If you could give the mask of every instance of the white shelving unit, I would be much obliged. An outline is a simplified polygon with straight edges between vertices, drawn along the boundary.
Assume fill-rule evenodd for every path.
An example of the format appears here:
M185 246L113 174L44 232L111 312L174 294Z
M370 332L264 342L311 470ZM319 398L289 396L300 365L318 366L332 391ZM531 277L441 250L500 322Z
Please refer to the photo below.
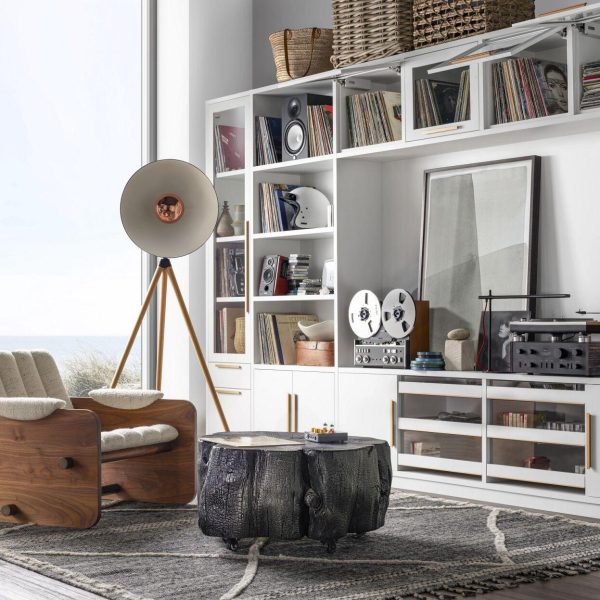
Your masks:
M298 430L327 421L352 433L389 439L397 484L403 488L591 516L600 509L600 379L552 378L476 373L420 373L392 370L358 369L352 366L353 335L347 323L347 307L354 292L366 288L381 294L389 289L390 271L394 273L394 286L410 289L417 270L420 232L420 198L413 197L423 176L423 161L452 152L479 152L527 141L538 146L537 154L545 154L547 140L600 131L600 109L580 111L581 65L600 58L600 41L577 22L556 26L538 19L515 28L474 37L218 99L207 102L206 172L212 175L219 199L245 206L246 235L215 239L207 245L207 299L208 361L232 429ZM280 116L286 97L304 92L332 95L334 111L334 154L266 165L254 163L254 116ZM531 56L568 64L568 111L563 114L500 125L494 122L491 64L508 56ZM335 320L335 366L260 365L256 324L258 312L314 312L321 319ZM309 185L320 189L332 203L333 226L319 229L264 233L260 229L259 184L263 182ZM345 97L368 89L402 91L402 140L358 148L349 147ZM311 253L314 272L319 277L324 259L335 259L336 292L329 296L257 296L257 287L264 255L296 253ZM417 130L413 110L414 81L424 76L456 81L459 71L470 70L470 118L463 123ZM496 413L506 407L540 413L554 408L587 424L585 433L501 426ZM245 247L245 295L234 299L215 296L215 254L218 248ZM245 128L245 169L215 174L213 132L216 122ZM245 318L245 352L227 354L215 351L216 311L225 306L241 307ZM481 423L461 423L438 420L436 414L454 409L481 415ZM551 470L525 468L522 462L534 453L549 452ZM440 445L439 457L411 453L413 441L429 441ZM208 432L217 431L220 427L209 398L206 407ZM564 14L571 19L600 12L594 7ZM408 208L398 220L397 204ZM587 465L584 473L575 473L575 468ZM485 47L491 54L482 56L479 47Z

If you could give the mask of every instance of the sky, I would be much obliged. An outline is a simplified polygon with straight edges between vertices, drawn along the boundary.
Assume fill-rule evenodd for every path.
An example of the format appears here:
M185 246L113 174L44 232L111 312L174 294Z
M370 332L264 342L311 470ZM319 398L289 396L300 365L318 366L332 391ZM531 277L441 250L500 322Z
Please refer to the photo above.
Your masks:
M141 165L141 0L0 0L0 237L0 335L127 335L133 326L140 302L140 253L122 229L119 213L120 194L129 177Z

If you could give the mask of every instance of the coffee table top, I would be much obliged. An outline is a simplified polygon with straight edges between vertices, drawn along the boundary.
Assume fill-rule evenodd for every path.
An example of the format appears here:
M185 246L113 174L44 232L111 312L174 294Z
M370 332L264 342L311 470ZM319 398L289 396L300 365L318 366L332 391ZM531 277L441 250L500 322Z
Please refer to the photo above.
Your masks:
M258 450L270 452L288 452L312 449L322 451L346 451L363 448L380 444L388 444L385 440L365 437L349 436L346 443L316 443L305 440L303 431L298 433L265 431L253 431L251 432L225 432L200 437L200 441L214 442L216 445L229 448L242 448L246 450ZM243 439L234 445L224 444L223 440L231 439L232 443L236 438L255 438L266 437L293 441L288 445L275 445L267 444L263 445L245 444Z

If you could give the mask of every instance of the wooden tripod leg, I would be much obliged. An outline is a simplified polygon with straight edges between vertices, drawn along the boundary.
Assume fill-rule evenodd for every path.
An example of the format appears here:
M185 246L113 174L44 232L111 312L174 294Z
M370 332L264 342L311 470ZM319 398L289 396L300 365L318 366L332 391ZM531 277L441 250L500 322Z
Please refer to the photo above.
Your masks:
M197 337L190 317L173 270L171 267L167 267L165 270L170 280L184 319L198 359L206 381L211 393L212 398L221 421L223 427L226 432L230 431L229 427L211 376L205 360Z
M156 374L156 389L161 391L162 381L163 362L164 352L164 339L165 325L166 309L168 276L164 269L162 274L159 317L158 328L157 353Z
M163 273L165 268L158 266L153 276L143 303L137 320L120 361L110 386L112 388L116 387L121 376L132 347L134 343L141 325L144 317L148 309L150 302L155 291L159 280Z

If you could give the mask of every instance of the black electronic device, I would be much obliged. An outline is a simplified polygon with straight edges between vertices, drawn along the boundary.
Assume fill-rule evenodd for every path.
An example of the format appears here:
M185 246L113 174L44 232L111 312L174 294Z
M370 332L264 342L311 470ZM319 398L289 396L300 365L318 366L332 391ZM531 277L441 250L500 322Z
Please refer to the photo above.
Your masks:
M600 333L600 322L586 319L531 319L533 320L514 321L509 324L511 335L511 365L513 373L523 373L543 375L600 376L600 343L592 341L591 334Z
M282 114L282 138L283 160L293 160L309 157L309 147L308 106L321 105L332 105L332 97L323 95L313 94L299 94L285 99Z
M264 257L261 273L259 288L259 296L272 296L285 295L288 291L288 281L287 277L288 265L288 258L280 255L269 255Z

